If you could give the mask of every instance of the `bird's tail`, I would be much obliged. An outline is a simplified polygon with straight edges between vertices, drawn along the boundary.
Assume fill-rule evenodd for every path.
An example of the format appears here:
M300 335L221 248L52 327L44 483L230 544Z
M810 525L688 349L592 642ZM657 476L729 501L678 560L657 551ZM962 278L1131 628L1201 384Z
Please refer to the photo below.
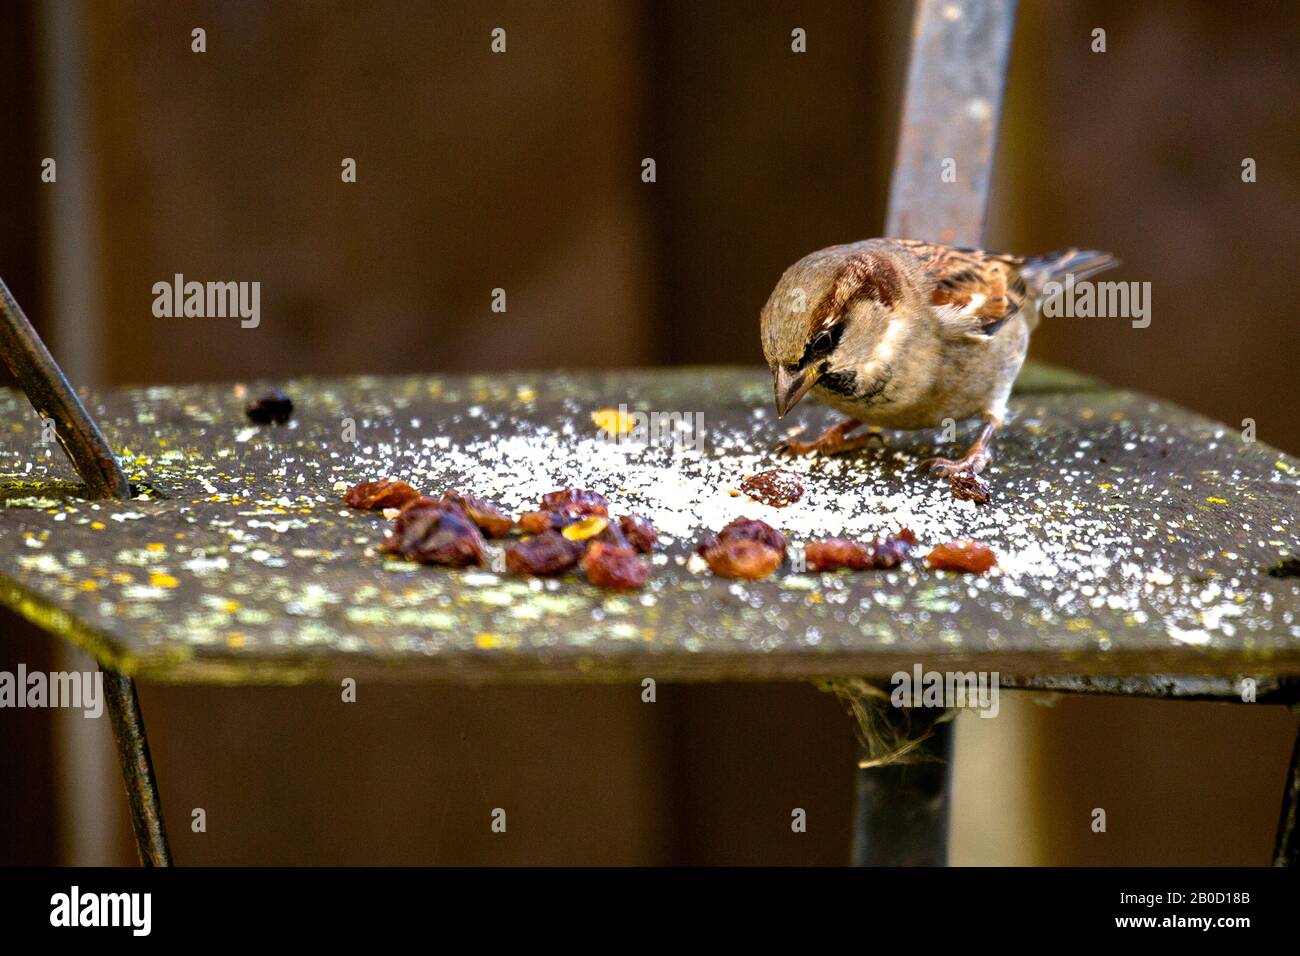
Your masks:
M1026 259L1020 270L1021 275L1034 294L1039 294L1049 281L1060 281L1071 274L1076 282L1118 265L1120 261L1109 253L1090 250L1068 249Z

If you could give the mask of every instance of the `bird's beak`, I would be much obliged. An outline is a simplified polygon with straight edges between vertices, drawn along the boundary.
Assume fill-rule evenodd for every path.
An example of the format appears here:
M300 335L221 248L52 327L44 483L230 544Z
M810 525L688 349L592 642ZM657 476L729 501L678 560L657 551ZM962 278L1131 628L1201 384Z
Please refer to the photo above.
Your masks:
M802 399L817 381L819 374L815 368L807 367L802 369L792 370L784 366L777 366L774 373L775 396L778 417L782 417Z

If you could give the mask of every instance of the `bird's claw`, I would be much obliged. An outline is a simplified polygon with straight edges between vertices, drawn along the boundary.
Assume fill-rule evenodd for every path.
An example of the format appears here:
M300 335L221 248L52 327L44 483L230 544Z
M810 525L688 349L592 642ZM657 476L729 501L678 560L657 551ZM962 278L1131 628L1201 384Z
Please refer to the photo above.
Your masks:
M918 465L918 469L936 475L949 478L957 474L968 474L975 476L982 472L992 458L987 452L981 451L956 460L939 457L924 460Z
M801 441L791 436L777 443L773 449L776 453L797 456L816 454L829 456L860 449L876 442L883 448L887 443L884 435L874 431L869 431L855 437L848 437L845 432L853 429L833 428L810 441Z

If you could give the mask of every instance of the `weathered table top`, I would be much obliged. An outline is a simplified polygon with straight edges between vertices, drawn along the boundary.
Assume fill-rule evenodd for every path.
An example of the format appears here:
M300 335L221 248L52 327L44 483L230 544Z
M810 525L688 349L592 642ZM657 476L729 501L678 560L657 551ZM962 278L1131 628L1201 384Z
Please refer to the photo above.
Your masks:
M1076 376L1030 368L1023 377L989 477L996 498L984 508L952 499L945 481L914 475L912 465L935 450L936 433L890 433L888 448L827 460L783 460L767 450L791 423L774 421L766 372L740 369L287 382L298 411L289 426L253 426L242 412L261 385L158 387L108 392L87 401L132 478L150 493L129 502L84 502L61 450L40 444L40 425L21 394L0 390L0 602L130 674L160 681L285 682L364 675L400 679L506 680L757 679L883 674L920 664L1030 674L1300 674L1300 580L1266 573L1283 555L1300 553L1300 462L1221 425L1148 397L1106 390ZM512 512L532 508L542 493L568 485L592 487L610 497L613 511L648 514L667 540L643 593L601 593L577 575L547 581L415 565L376 553L386 524L381 515L351 511L338 498L344 486L391 475L434 494L450 486L496 500ZM1000 556L1000 571L981 577L935 573L920 563L892 572L813 575L784 569L760 583L720 580L688 560L696 537L740 514L765 518L797 542L828 535L872 536L907 525L927 547L956 536L987 540ZM704 449L607 442L589 418L593 409L619 406L702 417ZM746 475L778 464L807 475L804 500L778 511L736 492ZM813 429L831 420L831 412L808 404L791 417Z

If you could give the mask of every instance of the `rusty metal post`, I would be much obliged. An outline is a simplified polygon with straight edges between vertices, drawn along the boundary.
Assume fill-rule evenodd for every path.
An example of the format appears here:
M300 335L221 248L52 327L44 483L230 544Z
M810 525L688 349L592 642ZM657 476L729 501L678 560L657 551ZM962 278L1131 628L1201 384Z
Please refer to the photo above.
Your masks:
M1015 17L1015 0L916 0L912 48L885 235L892 237L934 240L961 245L980 245L986 215L992 168ZM953 721L937 724L925 745L933 761L857 769L851 862L855 865L946 865Z

